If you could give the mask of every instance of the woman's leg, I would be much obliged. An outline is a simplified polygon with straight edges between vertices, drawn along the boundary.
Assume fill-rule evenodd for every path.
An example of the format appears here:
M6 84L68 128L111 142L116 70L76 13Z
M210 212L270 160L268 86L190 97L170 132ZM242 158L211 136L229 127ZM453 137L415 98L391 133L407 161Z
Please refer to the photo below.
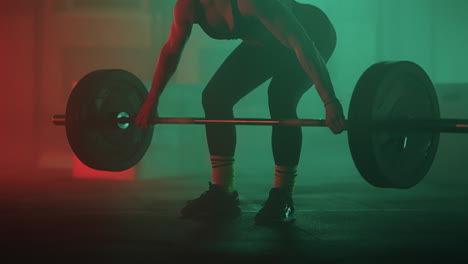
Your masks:
M205 89L202 97L206 118L211 119L230 119L234 118L233 107L239 100L271 77L272 73L272 55L263 48L246 44L240 44L225 61L211 79ZM212 180L215 185L220 187L225 191L232 194L235 190L234 159L236 144L236 129L235 125L218 124L206 124L206 131L207 138L212 168Z
M293 119L298 118L297 111L297 105L304 94L313 84L311 78L306 74L297 60L294 56L290 55L284 61L284 66L278 67L270 84L268 92L269 98L269 106L271 118L276 120ZM297 166L299 163L302 146L302 127L272 126L272 150L275 163L274 188L282 190L288 199L292 202L292 196L297 174Z
M272 76L272 55L260 47L253 46L242 43L230 54L214 75L207 85L202 96L202 101L206 118L211 119L234 119L233 107L239 100ZM236 131L234 125L206 124L206 132L210 157L212 164L212 180L214 184L210 184L209 191L203 193L199 198L189 201L181 211L182 218L190 219L211 218L234 218L240 215L240 211L238 196L235 190L235 180L233 167L236 141Z
M302 127L273 126L272 131L272 149L275 162L274 188L271 189L268 199L261 210L256 215L255 220L257 224L265 224L294 221L294 213L293 196L297 173L297 166L299 163L302 145ZM278 56L278 63L269 87L269 106L272 119L293 119L298 118L297 111L297 106L304 93L313 86L313 82L303 69L293 52L289 50L282 52L277 52L283 56ZM328 61L336 45L336 38L325 35L313 35L311 38L321 38L314 40L317 48L325 61Z
M233 107L239 100L266 81L272 77L272 66L273 56L263 48L242 43L230 54L211 79L204 90L202 97L202 102L206 119L230 119L234 118ZM215 124L208 124L206 127L207 140L210 154L217 156L234 156L236 143L236 132L235 125Z
M295 65L291 65L291 67L285 68L279 73L274 76L269 87L269 106L271 118L275 120L290 119L294 119L298 118L297 111L297 106L302 96L313 84L312 80L306 75L300 66ZM302 127L272 126L272 147L274 160L276 165L285 166L297 166L299 162L302 143Z
M303 69L301 65L292 51L284 51L281 58L281 62L275 69L273 78L269 88L269 100L270 112L273 119L292 119L297 118L296 108L302 96L309 88L313 86L313 82ZM302 131L301 127L279 127L273 127L272 144L274 158L277 165L292 166L296 166L299 162L302 143ZM315 42L316 47L326 63L328 62L334 51L336 46L336 33L333 27L324 13L317 9L310 9L317 13L315 16L316 20L304 25L310 35L311 39ZM319 16L322 16L319 20Z

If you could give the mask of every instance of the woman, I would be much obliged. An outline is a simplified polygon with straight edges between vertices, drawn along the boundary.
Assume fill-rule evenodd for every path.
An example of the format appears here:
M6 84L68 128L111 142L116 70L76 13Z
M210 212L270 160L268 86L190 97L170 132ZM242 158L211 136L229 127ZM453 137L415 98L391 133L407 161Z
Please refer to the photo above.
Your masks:
M151 90L136 119L136 124L144 128L148 127L157 110L158 100L166 85L175 71L185 45L190 36L194 24L198 24L213 39L242 39L241 44L230 54L211 79L203 91L202 102L207 119L233 119L233 106L243 97L266 81L271 79L268 90L268 102L272 119L292 119L297 118L296 108L303 94L314 85L326 109L326 122L332 133L339 134L344 130L345 124L342 107L334 92L333 87L326 65L336 46L336 33L327 16L319 9L311 5L298 3L292 0L178 0L174 9L174 19L168 40L162 49L156 68ZM207 141L212 165L212 182L210 188L197 199L189 201L181 211L181 217L191 219L220 218L234 218L240 215L238 194L235 188L234 163L236 140L235 125L208 124L206 128ZM275 163L274 185L264 206L257 214L255 218L257 224L266 224L280 222L288 222L294 220L293 193L302 144L302 131L300 127L272 126L272 147Z

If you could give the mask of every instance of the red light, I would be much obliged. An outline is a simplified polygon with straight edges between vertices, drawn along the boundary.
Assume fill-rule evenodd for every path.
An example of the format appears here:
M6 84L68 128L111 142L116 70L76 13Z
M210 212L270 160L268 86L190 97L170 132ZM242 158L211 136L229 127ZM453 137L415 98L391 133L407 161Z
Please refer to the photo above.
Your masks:
M112 172L95 170L89 167L84 164L73 154L72 170L72 174L74 178L85 179L101 179L121 181L131 181L135 180L136 172L134 167L124 171L120 172Z

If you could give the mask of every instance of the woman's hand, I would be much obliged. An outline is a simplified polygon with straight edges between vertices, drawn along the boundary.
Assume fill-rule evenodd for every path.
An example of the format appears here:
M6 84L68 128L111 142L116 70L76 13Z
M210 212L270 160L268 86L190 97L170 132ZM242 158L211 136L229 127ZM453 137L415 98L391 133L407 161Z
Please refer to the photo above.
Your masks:
M327 125L334 134L341 134L346 128L346 124L342 106L338 99L333 99L333 100L325 104L326 112L326 123Z
M135 124L140 127L143 128L147 128L152 125L153 125L153 120L158 116L156 111L157 107L156 104L147 100L142 106L140 109L138 114L135 119Z

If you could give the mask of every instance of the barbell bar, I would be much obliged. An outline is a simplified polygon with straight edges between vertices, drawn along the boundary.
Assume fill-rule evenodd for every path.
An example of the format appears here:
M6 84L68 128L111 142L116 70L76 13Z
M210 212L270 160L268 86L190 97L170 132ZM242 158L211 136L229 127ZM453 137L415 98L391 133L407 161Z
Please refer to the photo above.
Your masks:
M408 61L388 61L374 64L363 73L356 85L350 103L346 127L350 151L354 162L362 177L370 184L377 187L406 189L418 184L430 170L438 148L440 133L468 133L468 119L441 119L438 99L432 82L426 72L416 63ZM56 125L64 125L69 143L76 156L86 165L96 170L111 171L123 171L136 165L145 154L153 138L154 126L144 129L134 125L134 119L145 100L148 92L145 86L134 74L122 69L107 69L94 71L84 76L73 89L68 100L66 114L53 115L52 122ZM324 119L290 119L286 120L252 119L213 120L201 118L180 118L158 117L153 120L152 125L167 124L196 124L205 125L211 123L241 125L274 125L316 127L327 127Z
M238 118L226 120L216 120L201 118L160 117L156 117L151 123L152 125L165 124L178 124L195 125L220 124L266 126L270 126L274 125L285 126L316 127L327 127L326 120L322 119L293 119L277 120L267 119L245 118ZM375 129L396 130L413 130L432 131L442 133L468 133L468 119L441 119L437 120L423 119L404 119L400 120L391 120L373 121L373 126ZM129 117L130 114L123 112L115 115L115 125L124 130L134 123L134 118ZM66 115L53 115L52 122L56 125L66 125Z

